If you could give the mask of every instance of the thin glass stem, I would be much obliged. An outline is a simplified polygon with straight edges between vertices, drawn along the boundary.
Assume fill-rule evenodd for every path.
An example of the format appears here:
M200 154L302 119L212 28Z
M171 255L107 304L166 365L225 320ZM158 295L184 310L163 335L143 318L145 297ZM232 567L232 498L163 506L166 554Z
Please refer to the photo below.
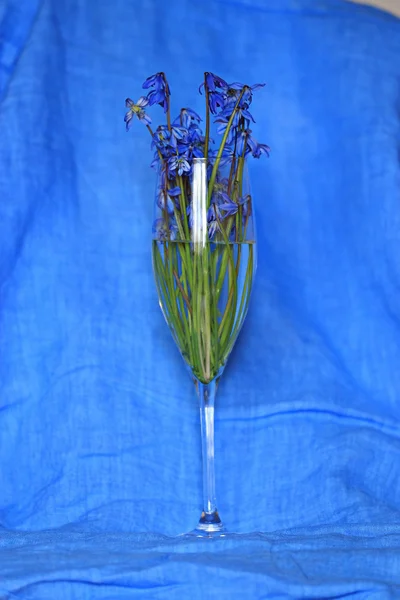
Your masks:
M207 533L214 533L222 530L222 524L218 514L216 503L215 483L214 444L214 409L217 384L215 379L206 385L197 381L197 386L200 403L200 412L203 470L203 510L197 530Z

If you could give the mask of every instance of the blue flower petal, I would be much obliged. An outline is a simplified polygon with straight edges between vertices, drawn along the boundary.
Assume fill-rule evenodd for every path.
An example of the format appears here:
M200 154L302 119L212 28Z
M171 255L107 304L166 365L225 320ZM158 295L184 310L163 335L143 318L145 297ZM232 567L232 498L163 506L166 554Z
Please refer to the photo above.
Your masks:
M181 193L181 189L178 185L177 187L172 188L168 190L168 195L172 196L173 197L179 196Z

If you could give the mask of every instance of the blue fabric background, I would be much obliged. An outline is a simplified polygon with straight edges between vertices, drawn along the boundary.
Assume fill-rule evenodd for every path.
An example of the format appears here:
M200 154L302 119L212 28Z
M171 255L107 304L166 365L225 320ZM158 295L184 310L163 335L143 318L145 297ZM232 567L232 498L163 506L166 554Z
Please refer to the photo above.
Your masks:
M400 265L400 22L388 14L339 0L41 0L10 1L0 5L0 594L1 600L196 599L400 598ZM192 529L201 511L201 464L198 413L194 390L159 309L151 272L150 241L154 181L147 131L137 122L128 136L123 130L125 96L137 99L143 79L160 69L168 72L175 110L186 104L202 112L203 98L196 93L204 70L211 70L231 81L268 82L254 102L255 136L274 149L270 161L254 161L250 167L258 220L259 267L249 315L220 386L216 419L216 460L219 509L231 535L217 541L170 537Z

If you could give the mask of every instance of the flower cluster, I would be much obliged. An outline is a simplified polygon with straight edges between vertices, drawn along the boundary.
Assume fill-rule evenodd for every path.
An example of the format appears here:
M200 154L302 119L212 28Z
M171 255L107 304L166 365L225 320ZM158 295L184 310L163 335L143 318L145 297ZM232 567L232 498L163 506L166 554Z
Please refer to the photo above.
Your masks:
M142 88L148 91L147 96L143 96L135 103L129 98L125 101L128 111L125 116L126 130L131 127L134 117L145 124L151 134L154 153L153 166L161 169L161 186L156 200L163 216L155 221L154 230L156 237L161 240L175 239L180 233L185 237L192 226L190 188L193 159L206 157L208 178L211 190L207 215L210 240L220 231L223 222L229 222L227 234L231 237L238 236L238 222L235 216L239 214L242 221L248 219L251 211L251 196L241 196L240 185L236 185L240 178L240 165L248 155L259 158L263 155L269 156L270 148L265 144L259 143L253 136L249 125L255 121L249 110L254 92L265 84L245 85L237 82L229 84L219 76L207 72L198 91L205 94L207 114L205 134L200 125L203 119L191 108L182 108L175 120L170 119L170 89L164 73L160 72L146 79ZM146 108L158 103L167 115L167 124L159 125L153 132ZM210 136L210 114L214 116L217 133L223 137L218 149L211 148L213 141ZM229 179L222 177L221 170L227 165L232 166Z

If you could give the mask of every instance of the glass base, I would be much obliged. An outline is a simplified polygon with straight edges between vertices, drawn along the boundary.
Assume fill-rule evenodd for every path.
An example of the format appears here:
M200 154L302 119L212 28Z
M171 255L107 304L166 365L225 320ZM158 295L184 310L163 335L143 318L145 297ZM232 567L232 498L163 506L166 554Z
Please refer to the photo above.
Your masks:
M207 513L203 511L200 518L199 522L196 528L193 533L194 534L200 537L215 537L219 536L224 535L225 532L223 524L221 520L217 511L215 511L212 513Z

